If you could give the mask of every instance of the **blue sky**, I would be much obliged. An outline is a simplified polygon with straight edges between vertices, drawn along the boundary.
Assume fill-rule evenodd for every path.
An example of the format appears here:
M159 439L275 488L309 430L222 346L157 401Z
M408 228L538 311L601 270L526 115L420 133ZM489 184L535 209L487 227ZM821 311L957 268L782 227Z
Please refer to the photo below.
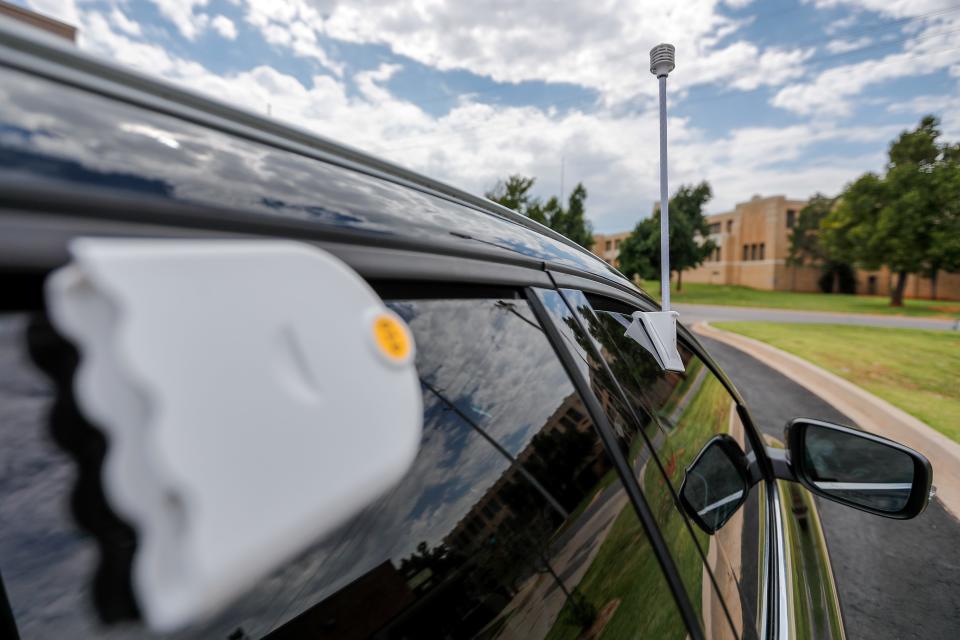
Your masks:
M715 193L708 211L722 211L757 194L804 198L819 190L832 195L863 171L882 169L888 141L928 112L940 116L946 136L960 139L960 0L686 0L682 2L597 0L538 1L351 0L32 0L23 4L79 27L81 48L376 154L480 194L501 178L515 172L536 177L539 196L554 195L569 190L579 181L588 188L588 214L597 232L625 231L650 212L658 190L656 80L648 71L648 48L663 40L677 45L677 68L670 78L671 185L708 180Z

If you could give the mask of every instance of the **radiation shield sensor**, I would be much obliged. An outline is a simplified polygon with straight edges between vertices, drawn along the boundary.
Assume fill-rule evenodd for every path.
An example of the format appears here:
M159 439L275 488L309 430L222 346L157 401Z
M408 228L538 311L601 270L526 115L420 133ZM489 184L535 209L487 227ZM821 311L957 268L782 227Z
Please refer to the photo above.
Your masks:
M663 370L683 372L684 365L677 349L676 328L678 313L670 309L669 211L666 97L666 81L669 74L675 67L675 49L673 45L662 43L650 50L650 72L657 77L659 86L660 139L660 218L661 290L662 303L660 312L633 312L633 321L625 333L653 354Z
M70 244L71 262L51 275L45 285L48 313L55 328L78 347L81 358L73 383L80 411L106 434L108 447L101 480L108 504L136 530L138 543L132 569L133 590L149 628L166 633L207 618L395 486L414 461L422 434L422 406L411 332L355 271L327 252L293 241L83 239Z

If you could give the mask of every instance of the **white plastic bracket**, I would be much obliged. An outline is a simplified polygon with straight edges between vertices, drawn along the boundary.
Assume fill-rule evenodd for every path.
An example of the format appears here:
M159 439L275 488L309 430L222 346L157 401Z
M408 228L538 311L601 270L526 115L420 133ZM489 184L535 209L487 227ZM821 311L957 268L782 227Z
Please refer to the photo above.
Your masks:
M82 357L74 382L79 409L106 434L108 445L102 480L108 503L137 531L138 543L133 563L133 588L149 628L159 632L173 631L208 617L392 488L408 470L419 448L422 424L421 390L415 368L413 338L403 319L388 309L362 278L334 256L305 244L286 241L79 239L71 243L72 262L54 273L46 283L47 309L54 326L77 345Z
M664 370L682 372L686 369L677 349L676 324L679 313L675 311L669 311L647 312L637 311L632 314L633 321L624 334L632 338L650 351Z

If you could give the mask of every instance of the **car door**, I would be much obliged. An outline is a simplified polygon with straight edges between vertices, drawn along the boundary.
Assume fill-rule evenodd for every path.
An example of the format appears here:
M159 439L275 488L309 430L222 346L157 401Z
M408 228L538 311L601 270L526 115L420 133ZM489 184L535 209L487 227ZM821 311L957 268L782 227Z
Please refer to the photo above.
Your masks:
M525 298L515 289L450 291L450 287L418 287L400 294L381 291L389 306L406 320L415 336L424 410L424 430L417 459L401 483L344 526L277 571L215 619L180 632L176 638L567 638L588 637L696 638L671 595L660 561L581 395ZM3 578L21 637L150 637L138 623L105 629L97 624L87 586L97 559L93 541L79 532L63 511L73 478L70 461L46 436L46 418L56 390L30 362L27 350L57 349L43 339L41 327L23 314L11 314L0 321L0 445L0 503L8 525L0 538Z
M661 527L672 531L677 540L693 539L699 552L699 559L676 541L675 546L682 559L678 564L703 565L702 607L706 624L725 611L738 637L755 637L762 631L764 594L762 577L766 548L766 499L762 482L753 485L741 509L714 536L703 532L677 508L679 491L687 470L708 441L720 434L730 435L749 456L755 456L756 437L744 423L737 402L714 371L682 336L677 345L686 369L683 373L664 372L646 347L624 334L637 308L614 299L586 294L567 288L562 293L575 312L578 321L595 346L642 429L624 430L624 445L630 452L637 449L641 441L652 448L657 465L649 465L636 475L649 501L660 506Z

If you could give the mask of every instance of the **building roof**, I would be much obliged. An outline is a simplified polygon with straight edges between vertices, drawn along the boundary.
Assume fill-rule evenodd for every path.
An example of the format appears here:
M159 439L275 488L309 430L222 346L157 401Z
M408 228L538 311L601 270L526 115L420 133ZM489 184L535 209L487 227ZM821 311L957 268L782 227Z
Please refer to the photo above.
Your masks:
M0 0L0 16L6 16L47 32L71 42L76 42L77 28L74 26L8 2Z

